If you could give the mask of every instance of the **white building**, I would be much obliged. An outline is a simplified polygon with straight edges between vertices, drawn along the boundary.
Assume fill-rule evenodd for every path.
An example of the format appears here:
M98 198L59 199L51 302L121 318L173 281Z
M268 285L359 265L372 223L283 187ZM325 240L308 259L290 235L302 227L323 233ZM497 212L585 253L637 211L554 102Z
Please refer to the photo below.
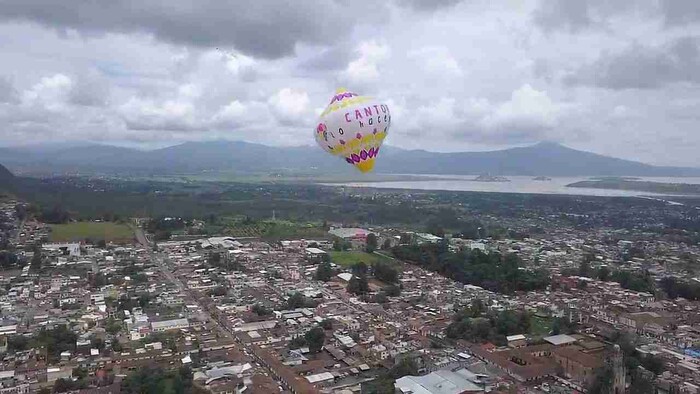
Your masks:
M155 322L151 322L151 328L153 332L161 332L170 330L183 329L189 327L189 323L188 319L185 318L181 319L177 319Z

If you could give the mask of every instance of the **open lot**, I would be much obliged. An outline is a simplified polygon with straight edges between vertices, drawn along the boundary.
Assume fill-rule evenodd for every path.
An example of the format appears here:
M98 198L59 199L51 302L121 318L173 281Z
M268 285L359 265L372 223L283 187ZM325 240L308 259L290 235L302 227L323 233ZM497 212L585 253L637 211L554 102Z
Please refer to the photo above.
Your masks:
M94 241L104 240L107 242L130 242L134 236L133 230L128 225L109 222L75 222L77 223L60 224L51 226L50 240L53 242L58 242L79 241L87 239Z

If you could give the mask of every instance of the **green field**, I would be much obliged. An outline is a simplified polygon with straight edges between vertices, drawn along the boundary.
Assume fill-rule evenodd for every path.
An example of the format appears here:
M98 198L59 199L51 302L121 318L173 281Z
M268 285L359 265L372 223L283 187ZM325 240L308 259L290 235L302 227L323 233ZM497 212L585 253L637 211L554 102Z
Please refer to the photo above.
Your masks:
M546 318L532 315L531 322L530 334L537 336L548 336L550 333L552 328L553 320L552 318Z
M224 219L222 223L212 227L211 230L215 233L222 233L234 237L254 237L274 241L286 239L325 239L327 236L327 231L322 228L320 224L310 223L297 223L285 221L255 221L247 222L239 220L228 220Z
M360 262L363 262L369 265L376 261L386 261L391 262L392 260L387 257L376 254L371 254L361 251L330 251L329 254L333 263L346 267L348 267Z
M134 237L134 232L128 225L109 222L78 222L66 224L51 225L50 241L55 242L80 241L89 239L95 242L101 240L108 242L130 242Z

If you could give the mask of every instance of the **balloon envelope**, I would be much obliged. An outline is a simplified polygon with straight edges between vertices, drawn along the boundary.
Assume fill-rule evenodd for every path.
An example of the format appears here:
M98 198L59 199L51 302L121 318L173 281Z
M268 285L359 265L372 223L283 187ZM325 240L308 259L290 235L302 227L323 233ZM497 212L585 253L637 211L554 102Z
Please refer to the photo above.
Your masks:
M368 172L372 170L377 156L391 124L391 116L388 106L371 97L358 95L345 89L338 89L329 104L320 116L318 123L314 132L316 141L323 149L333 155L342 157L346 162L354 166L362 172Z

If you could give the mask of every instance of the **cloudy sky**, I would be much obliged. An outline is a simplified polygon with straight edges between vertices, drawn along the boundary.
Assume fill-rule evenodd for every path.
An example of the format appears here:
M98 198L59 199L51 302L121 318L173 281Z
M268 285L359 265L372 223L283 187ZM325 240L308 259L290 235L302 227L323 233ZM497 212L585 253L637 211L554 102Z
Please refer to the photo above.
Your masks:
M650 0L628 1L586 0L511 0L507 1L413 0L372 1L366 0L200 0L196 2L151 0L70 1L40 0L0 0L0 146L51 141L90 141L148 148L188 141L227 139L278 145L313 145L313 124L337 86L383 98L393 109L389 145L440 151L499 149L547 140L604 154L659 164L700 166L700 0Z

